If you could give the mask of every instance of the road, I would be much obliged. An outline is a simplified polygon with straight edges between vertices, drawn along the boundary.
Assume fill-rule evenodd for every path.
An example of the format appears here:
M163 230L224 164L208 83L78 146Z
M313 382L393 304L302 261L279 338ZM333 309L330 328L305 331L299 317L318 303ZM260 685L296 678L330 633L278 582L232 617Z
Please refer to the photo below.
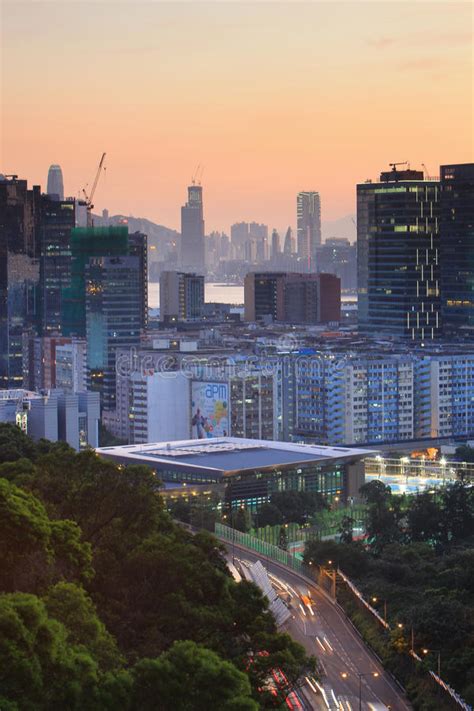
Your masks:
M343 613L316 585L310 584L296 572L236 545L234 557L244 565L260 560L265 567L276 589L280 589L290 605L292 616L282 627L311 654L316 656L322 664L325 673L321 682L324 692L307 682L301 692L309 708L339 711L381 711L388 709L392 711L409 711L411 707L405 696L371 651L365 645ZM300 595L306 596L312 601L309 606L302 602ZM362 702L359 707L359 688Z

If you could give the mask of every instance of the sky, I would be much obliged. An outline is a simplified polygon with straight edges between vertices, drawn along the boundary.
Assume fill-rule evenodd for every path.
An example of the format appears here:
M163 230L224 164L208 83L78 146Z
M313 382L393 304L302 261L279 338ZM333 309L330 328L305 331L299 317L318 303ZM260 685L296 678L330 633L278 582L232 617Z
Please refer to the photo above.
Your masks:
M94 199L96 210L138 216L178 229L187 188L198 164L202 164L206 230L228 230L233 221L254 220L282 230L296 221L296 192L315 189L321 193L322 217L327 222L355 212L355 184L376 176L393 161L410 161L411 167L426 165L430 175L438 175L440 164L473 161L473 5L469 2L298 2L232 2L146 2L1 0L1 75L0 172L14 174L45 187L49 164L59 163L63 170L66 194L77 196L82 187L92 184L101 153L107 152L106 167Z

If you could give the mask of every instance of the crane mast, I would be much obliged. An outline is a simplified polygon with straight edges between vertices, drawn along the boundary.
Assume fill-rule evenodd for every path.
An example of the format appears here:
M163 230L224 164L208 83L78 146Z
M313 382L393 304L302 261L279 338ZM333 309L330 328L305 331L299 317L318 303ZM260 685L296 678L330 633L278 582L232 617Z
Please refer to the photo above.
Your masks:
M93 226L92 211L94 207L93 203L93 199L98 183L103 167L105 171L104 163L106 155L105 151L102 155L95 177L90 194L88 195L84 187L82 191L85 199L87 212L87 226L89 227Z

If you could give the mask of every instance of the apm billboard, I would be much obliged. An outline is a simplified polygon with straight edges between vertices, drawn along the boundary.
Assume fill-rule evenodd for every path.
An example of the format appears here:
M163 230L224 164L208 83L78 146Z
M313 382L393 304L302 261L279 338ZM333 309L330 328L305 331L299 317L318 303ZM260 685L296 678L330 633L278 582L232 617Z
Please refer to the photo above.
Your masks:
M216 382L195 382L192 383L192 408L191 413L192 437L200 439L227 436L229 435L229 406L228 402L229 388L228 383Z

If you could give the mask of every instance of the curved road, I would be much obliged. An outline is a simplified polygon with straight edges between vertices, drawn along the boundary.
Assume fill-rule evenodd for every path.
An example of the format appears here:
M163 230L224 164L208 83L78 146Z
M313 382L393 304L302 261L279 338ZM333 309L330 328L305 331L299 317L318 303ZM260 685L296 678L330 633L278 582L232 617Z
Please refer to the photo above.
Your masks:
M339 711L409 711L411 707L404 694L367 646L363 642L343 613L317 586L287 567L263 557L236 544L235 557L241 566L260 560L267 570L274 585L289 601L292 617L282 626L294 639L304 646L308 653L315 655L322 664L325 673L321 683L323 691L308 682L301 691L309 708ZM302 602L300 595L308 596L312 603L309 607ZM362 702L359 707L359 691Z

